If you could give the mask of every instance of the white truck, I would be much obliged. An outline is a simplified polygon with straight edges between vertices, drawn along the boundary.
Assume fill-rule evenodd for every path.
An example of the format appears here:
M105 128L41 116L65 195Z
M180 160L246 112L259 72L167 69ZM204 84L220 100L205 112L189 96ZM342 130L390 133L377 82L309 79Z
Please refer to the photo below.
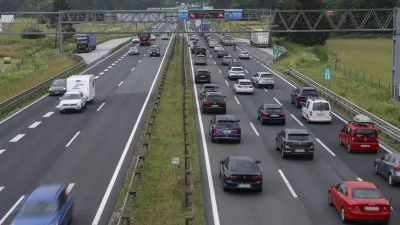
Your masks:
M250 45L257 47L270 47L269 38L269 32L261 32L259 31L263 31L263 29L253 29L251 34ZM258 31L258 32L254 32L254 31Z
M92 102L95 96L95 77L92 73L87 75L73 75L67 78L66 90L67 92L74 91L78 91L82 93L84 98L85 98L86 102Z

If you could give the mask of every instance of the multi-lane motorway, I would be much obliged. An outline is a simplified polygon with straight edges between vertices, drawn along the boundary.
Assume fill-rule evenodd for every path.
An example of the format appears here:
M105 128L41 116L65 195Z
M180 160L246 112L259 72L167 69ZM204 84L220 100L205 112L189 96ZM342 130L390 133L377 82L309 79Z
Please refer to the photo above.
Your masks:
M59 101L57 97L45 96L30 106L0 123L0 201L0 224L8 224L11 217L10 212L23 197L39 184L50 183L62 183L68 185L74 200L74 224L82 225L95 224L107 224L110 217L122 184L129 161L133 152L131 146L140 132L142 115L146 112L146 106L150 98L160 72L160 66L171 41L158 39L155 43L161 47L161 57L149 57L148 52L149 47L140 47L141 54L137 56L130 56L126 54L132 44L126 46L117 52L91 64L84 74L94 74L96 78L96 97L83 113L71 114L60 114L55 108ZM160 26L161 31L170 28L166 23Z
M276 225L301 224L329 225L342 224L338 212L332 207L328 205L327 194L329 186L343 180L364 180L376 183L385 196L392 201L392 211L390 224L400 224L400 192L398 188L388 186L387 181L373 173L373 165L375 158L379 155L387 153L388 149L384 147L380 149L378 155L372 154L349 154L345 148L339 145L338 133L343 127L347 121L336 112L331 124L308 124L301 117L300 110L290 104L290 94L294 87L293 83L272 70L263 62L259 61L265 53L252 47L247 43L239 43L239 49L251 50L252 56L251 60L240 60L246 72L246 79L251 79L251 75L263 71L269 71L275 74L275 89L256 89L254 95L237 95L232 90L233 82L228 80L227 75L228 70L226 66L221 65L221 59L216 58L216 53L209 49L208 66L193 66L192 72L199 68L208 68L211 72L211 79L227 97L227 114L233 115L240 120L242 131L242 144L211 143L208 134L208 126L211 115L203 115L199 110L199 100L195 99L197 107L198 121L198 134L200 142L203 177L204 194L207 224L231 224L235 225L250 224L272 224ZM230 155L239 155L250 156L262 161L260 165L264 178L264 191L260 194L244 194L224 192L219 176L219 165L218 161ZM279 152L275 150L275 134L284 128L305 128L311 133L315 147L315 155L314 160L293 159L282 159ZM265 103L277 103L283 106L287 116L286 125L261 125L256 118L256 108ZM236 59L240 50L234 51L232 46L223 46ZM201 85L194 85L194 95L198 95ZM193 65L193 55L190 59ZM200 38L202 42L204 46L204 39Z

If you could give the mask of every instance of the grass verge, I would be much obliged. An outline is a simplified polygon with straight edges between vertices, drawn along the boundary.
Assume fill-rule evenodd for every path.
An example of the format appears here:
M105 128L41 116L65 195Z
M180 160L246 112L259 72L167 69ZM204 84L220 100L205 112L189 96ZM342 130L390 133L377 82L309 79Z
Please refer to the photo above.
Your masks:
M183 86L181 85L181 75L182 65L181 58L182 42L178 42L175 50L175 54L169 66L162 95L160 101L160 106L155 120L151 142L149 146L149 154L146 158L147 168L141 171L142 175L142 180L139 184L136 180L134 188L137 194L134 201L130 200L125 212L125 215L129 216L132 224L148 225L153 224L174 225L181 224L185 224L185 217L189 215L191 209L185 207L184 202L185 198L184 193L185 188L184 181L184 142L183 119ZM194 112L189 104L190 144L192 148L193 174L195 189L194 194L195 198L196 218L196 224L200 225L204 225L204 213L202 197L199 159L195 129ZM133 172L133 166L131 166L125 181L115 211L119 211L123 203L124 198L129 187L130 180ZM174 184L174 168L171 162L171 157L179 157L181 162L176 169L176 184ZM111 224L117 224L116 220Z

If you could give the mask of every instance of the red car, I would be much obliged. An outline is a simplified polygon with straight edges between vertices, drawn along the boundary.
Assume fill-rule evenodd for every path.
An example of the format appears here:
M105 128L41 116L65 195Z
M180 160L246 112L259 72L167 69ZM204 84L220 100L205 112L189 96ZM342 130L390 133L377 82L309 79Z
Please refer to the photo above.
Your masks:
M330 187L328 193L328 201L330 205L333 205L340 214L342 222L353 221L363 221L380 222L385 224L389 223L391 209L389 201L385 198L379 190L373 183L364 181L344 181Z

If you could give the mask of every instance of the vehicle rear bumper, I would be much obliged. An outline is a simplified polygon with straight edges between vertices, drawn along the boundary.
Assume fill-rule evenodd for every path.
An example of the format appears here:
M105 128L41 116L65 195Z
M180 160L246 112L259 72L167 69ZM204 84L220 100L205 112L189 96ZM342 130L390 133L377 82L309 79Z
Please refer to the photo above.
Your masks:
M362 212L358 212L348 211L347 214L347 218L348 220L357 221L367 221L376 222L389 221L390 217L390 212L369 213Z
M64 95L66 91L49 91L49 95L51 96Z
M207 65L206 64L208 63L206 62L196 62L195 60L195 64Z
M212 137L216 140L232 140L234 141L239 140L241 139L241 135L239 134L230 135L220 134L212 134Z
M230 75L229 77L232 79L244 79L244 75Z
M351 150L358 151L378 151L379 147L379 143L350 143ZM365 146L363 145L369 145L369 147L362 147L360 146Z
M314 155L314 149L310 150L311 149L300 149L305 151L303 152L296 152L296 149L288 149L284 148L283 151L286 155L308 155L306 156Z
M262 116L263 122L276 123L274 122L279 123L285 122L285 117L275 117L277 118L273 117L272 118L270 117L263 117Z
M204 111L211 113L214 112L218 112L216 113L221 112L226 112L226 107L204 107L203 110Z
M254 93L254 89L236 89L236 92L239 93Z
M228 180L223 183L225 189L236 190L261 190L263 186L262 183L262 181L252 182L248 182L244 181L240 182L230 181L232 180ZM252 186L249 188L239 188L238 185L240 184L249 184Z
M72 107L73 106L69 107L59 107L59 111L65 112L70 111L79 111L83 108L81 107L76 106Z
M331 122L332 118L333 117L328 118L314 117L309 117L309 121L314 122Z
M195 82L197 83L200 82L198 83L203 82L211 82L211 79L209 78L203 78L199 77L201 78L195 78Z

